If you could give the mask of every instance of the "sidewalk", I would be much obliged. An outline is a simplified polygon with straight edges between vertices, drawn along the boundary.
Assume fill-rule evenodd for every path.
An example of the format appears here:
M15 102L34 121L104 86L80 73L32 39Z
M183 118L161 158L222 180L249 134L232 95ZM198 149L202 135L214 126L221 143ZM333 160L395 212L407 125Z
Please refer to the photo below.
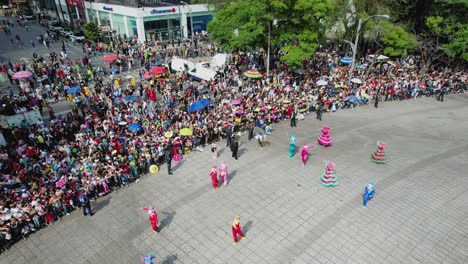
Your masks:
M79 211L21 241L0 256L0 264L21 263L139 263L141 257L151 252L157 253L157 263L198 263L202 264L229 263L325 263L348 264L440 263L468 263L468 238L465 233L468 228L468 179L466 175L468 146L465 139L468 128L468 97L449 94L443 104L429 97L408 101L382 103L378 109L368 106L324 115L322 123L310 114L294 128L289 128L289 122L276 124L267 146L262 149L256 148L256 142L242 138L239 161L233 160L224 140L218 143L219 159L213 160L209 151L190 153L178 164L174 164L174 175L169 176L164 165L156 175L147 175L139 182L102 198L91 204L96 214L91 218L83 217ZM209 173L212 164L218 164L225 160L231 177L227 188L212 189ZM300 155L296 154L292 160L287 157L289 136L296 134L298 146L307 143L315 145L305 168L300 165ZM320 176L325 167L323 160L335 160L340 186L325 188L320 183ZM389 163L385 165L374 164L368 159L376 147L375 142L381 139L386 141ZM233 247L230 226L235 215L239 215L247 238ZM334 145L329 148L317 147L316 138L322 125L330 125ZM161 233L152 232L143 207L153 206L158 210ZM364 210L361 203L361 191L370 180L375 182L376 196Z

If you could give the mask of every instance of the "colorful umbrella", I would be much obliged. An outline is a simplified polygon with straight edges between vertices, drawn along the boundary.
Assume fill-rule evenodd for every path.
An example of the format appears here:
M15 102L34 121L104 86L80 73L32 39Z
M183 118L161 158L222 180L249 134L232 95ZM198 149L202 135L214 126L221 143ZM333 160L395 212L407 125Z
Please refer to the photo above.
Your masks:
M127 96L123 99L128 102L133 102L138 100L139 98L136 96Z
M261 78L262 76L261 72L260 74L256 69L253 69L249 70L243 73L244 76L250 78Z
M231 103L233 105L240 105L241 103L241 101L239 100L232 100Z
M325 86L329 83L327 81L323 80L319 80L315 83L319 86Z
M149 172L153 174L157 173L159 171L159 167L156 165L154 164L149 167Z
M102 60L105 62L107 62L111 63L117 60L118 58L118 56L113 54L107 54L109 55L105 55Z
M166 70L164 67L161 67L158 66L151 68L150 71L152 73L155 75L158 75L165 74Z
M346 64L351 64L352 62L352 58L348 57L343 57L340 61L341 63Z
M352 83L361 84L362 84L362 81L360 79L356 78L352 78L351 81Z
M171 138L173 136L173 132L171 131L167 131L169 132L165 132L164 136L167 138Z
M188 112L195 112L202 109L206 107L210 104L210 101L205 99L201 99L203 100L196 101L191 104L188 110Z
M154 77L154 74L150 72L145 72L143 76L145 79L150 79Z
M179 131L179 135L184 136L189 136L193 134L193 130L188 128L184 128Z
M20 71L15 73L14 73L12 77L14 79L28 79L32 77L33 77L33 73L28 71Z
M110 73L114 73L119 71L119 69L117 68L111 68L108 70Z
M129 125L128 128L130 131L134 132L138 132L142 130L143 130L143 129L141 125L136 123L133 123Z
M73 87L71 88L70 88L67 90L67 94L75 94L81 91L82 90L78 87Z

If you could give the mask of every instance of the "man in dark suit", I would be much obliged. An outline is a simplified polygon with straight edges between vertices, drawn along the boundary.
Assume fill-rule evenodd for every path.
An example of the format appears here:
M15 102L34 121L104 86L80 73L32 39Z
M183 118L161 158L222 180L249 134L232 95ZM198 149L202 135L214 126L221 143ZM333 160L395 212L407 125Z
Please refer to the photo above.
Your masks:
M375 105L374 103L375 108L378 108L379 98L379 91L377 91L375 95Z
M248 128L248 140L251 141L251 140L254 136L254 123L252 122L250 122Z
M232 157L233 157L237 160L238 159L238 155L239 143L238 141L233 141L231 145Z
M230 126L226 128L227 142L227 143L226 147L230 147L232 144L232 138L233 132L232 134L232 129Z
M294 109L292 113L290 123L291 127L296 127L296 119L298 112L297 107L294 107Z
M173 145L169 144L166 149L165 152L165 157L167 165L168 173L169 175L173 175L171 167L172 158L173 156L172 150L172 146Z
M321 118L323 110L323 104L320 102L318 105L316 112L317 117L316 118L321 121L322 121L322 118Z

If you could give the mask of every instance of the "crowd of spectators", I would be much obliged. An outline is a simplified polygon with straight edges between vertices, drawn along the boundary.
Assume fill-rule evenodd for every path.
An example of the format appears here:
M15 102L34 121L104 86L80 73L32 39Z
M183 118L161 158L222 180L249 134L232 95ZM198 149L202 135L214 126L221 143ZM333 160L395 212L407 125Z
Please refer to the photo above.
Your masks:
M292 71L275 57L270 74L257 79L244 78L242 72L250 68L264 69L265 52L261 50L231 54L218 79L198 83L191 80L187 72L169 73L146 81L142 73L154 66L167 64L174 55L189 58L216 54L218 48L204 42L205 36L197 36L197 45L184 42L162 44L153 42L136 45L131 41L117 41L111 45L84 43L84 57L74 61L68 60L64 54L54 54L47 58L34 58L31 67L38 78L29 84L30 90L22 90L19 94L11 93L4 98L15 109L22 108L49 109L49 122L23 123L19 126L2 130L9 145L0 148L0 246L7 245L37 230L53 223L80 206L79 196L85 194L92 200L135 182L154 164L161 166L169 158L186 155L195 150L202 151L204 147L237 132L253 128L264 133L276 123L290 118L296 110L299 117L315 111L332 112L367 104L378 95L384 100L402 100L433 95L437 92L461 92L466 90L466 72L445 68L425 68L410 57L389 63L366 64L364 59L352 74L363 83L349 83L349 67L339 63L343 54L324 49L313 58L304 62L304 71ZM54 114L52 103L60 97L70 96L68 90L79 86L79 91L70 98L75 104L73 111L65 115ZM112 51L120 57L113 65L99 66L90 64L90 58ZM210 106L195 112L188 112L191 103L202 99L210 100ZM124 73L135 68L143 69L139 77L125 80ZM10 74L21 69L21 64L4 65L4 74ZM108 74L107 66L118 67L120 73ZM182 128L193 130L193 135L180 135ZM139 124L142 130L129 130L130 124ZM326 81L326 85L317 85L319 80ZM61 51L67 51L65 42Z

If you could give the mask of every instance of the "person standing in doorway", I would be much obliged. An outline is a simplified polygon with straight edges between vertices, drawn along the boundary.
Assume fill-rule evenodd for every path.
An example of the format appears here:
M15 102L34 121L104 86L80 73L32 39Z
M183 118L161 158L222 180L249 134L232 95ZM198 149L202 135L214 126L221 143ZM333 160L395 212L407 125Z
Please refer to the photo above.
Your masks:
M238 215L236 215L232 225L232 233L234 241L233 245L235 246L237 245L239 236L242 238L240 239L246 239L246 238L241 229L240 220L240 216Z

